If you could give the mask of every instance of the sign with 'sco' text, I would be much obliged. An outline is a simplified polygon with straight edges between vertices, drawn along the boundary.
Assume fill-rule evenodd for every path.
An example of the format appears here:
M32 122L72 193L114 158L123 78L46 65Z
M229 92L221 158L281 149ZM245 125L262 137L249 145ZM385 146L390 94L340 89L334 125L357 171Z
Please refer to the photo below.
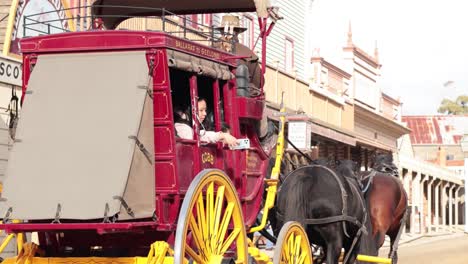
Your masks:
M7 58L0 56L0 82L18 86L22 86L22 67L20 62Z
M311 124L305 121L288 121L288 138L291 143L295 146L300 149L309 149L311 145ZM293 147L288 144L288 149L293 149Z

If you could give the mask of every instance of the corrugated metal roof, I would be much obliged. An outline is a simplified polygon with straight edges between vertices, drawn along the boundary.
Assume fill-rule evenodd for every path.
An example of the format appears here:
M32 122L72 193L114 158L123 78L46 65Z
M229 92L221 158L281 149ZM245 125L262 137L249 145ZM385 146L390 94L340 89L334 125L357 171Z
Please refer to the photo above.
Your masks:
M468 115L460 116L439 116L403 116L402 120L412 131L410 135L411 142L414 146L419 144L424 145L430 144L437 145L459 145L463 134L468 132Z

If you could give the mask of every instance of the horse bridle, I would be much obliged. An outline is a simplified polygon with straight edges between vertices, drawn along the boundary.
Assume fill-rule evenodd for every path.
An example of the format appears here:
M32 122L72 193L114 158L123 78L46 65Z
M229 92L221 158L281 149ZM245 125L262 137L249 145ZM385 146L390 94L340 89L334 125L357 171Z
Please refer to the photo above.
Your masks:
M374 171L375 170L382 173L390 174L393 176L398 177L399 175L398 169L395 165L391 164L383 163L374 167Z

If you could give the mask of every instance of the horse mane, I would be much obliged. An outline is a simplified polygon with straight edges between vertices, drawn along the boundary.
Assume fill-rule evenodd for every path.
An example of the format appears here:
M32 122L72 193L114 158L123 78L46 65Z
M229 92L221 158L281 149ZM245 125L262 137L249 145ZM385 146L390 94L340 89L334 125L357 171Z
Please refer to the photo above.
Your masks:
M337 165L335 169L337 173L339 173L346 177L354 178L355 177L356 167L357 166L356 162L349 160L339 160L338 162L337 160Z
M355 185L361 189L362 189L361 178L358 172L357 167L358 167L357 163L351 160L338 160L340 161L336 161L337 165L335 169L337 173L341 175L346 179L351 180L350 182Z

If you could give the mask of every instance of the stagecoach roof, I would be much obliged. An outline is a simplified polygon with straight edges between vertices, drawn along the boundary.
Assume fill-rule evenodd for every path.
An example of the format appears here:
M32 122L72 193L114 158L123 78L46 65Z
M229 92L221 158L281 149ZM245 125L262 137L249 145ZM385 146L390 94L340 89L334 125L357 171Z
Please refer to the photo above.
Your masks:
M96 0L93 4L93 15L97 16L102 18L107 28L114 28L122 21L128 18L139 16L158 16L162 14L162 8L170 12L178 15L212 13L247 12L256 12L259 17L267 17L267 9L270 5L269 0L184 0L123 0Z

